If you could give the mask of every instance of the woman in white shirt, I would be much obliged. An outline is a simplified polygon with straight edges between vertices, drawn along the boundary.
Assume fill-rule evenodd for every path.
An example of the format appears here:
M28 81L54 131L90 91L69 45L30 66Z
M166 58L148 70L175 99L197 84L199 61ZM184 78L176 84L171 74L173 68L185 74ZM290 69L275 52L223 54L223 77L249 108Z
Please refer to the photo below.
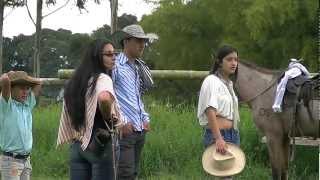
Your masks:
M204 136L204 142L205 148L214 143L216 143L217 151L223 154L226 152L227 145L226 142L232 143L238 145L240 144L240 138L238 128L239 115L238 110L238 100L233 89L233 84L236 80L238 69L238 54L236 49L230 46L223 46L218 51L216 60L209 75L205 79L201 87L199 98L197 117L198 117L200 125L203 126L205 131Z

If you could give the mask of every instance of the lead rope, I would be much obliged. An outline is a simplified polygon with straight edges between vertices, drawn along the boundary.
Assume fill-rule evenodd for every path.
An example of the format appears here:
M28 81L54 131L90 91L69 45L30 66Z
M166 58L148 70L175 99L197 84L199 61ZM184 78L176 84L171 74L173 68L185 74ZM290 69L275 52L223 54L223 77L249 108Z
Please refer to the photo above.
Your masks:
M107 122L105 121L106 126L111 135L112 149L112 161L114 177L114 178L112 179L117 180L117 156L116 154L117 134L113 119L111 119L111 129L109 126Z

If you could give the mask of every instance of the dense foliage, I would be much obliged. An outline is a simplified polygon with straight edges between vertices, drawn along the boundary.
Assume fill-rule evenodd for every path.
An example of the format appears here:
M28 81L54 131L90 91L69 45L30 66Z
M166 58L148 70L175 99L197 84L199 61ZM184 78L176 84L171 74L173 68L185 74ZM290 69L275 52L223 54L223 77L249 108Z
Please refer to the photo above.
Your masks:
M223 44L230 44L238 48L240 57L268 68L277 69L284 69L288 64L290 58L303 58L306 66L313 72L317 72L319 61L317 51L318 15L319 17L318 1L310 0L306 1L294 0L271 0L267 1L261 0L245 0L241 1L235 0L157 0L158 6L152 14L143 17L140 23L144 27L146 32L156 32L160 38L157 42L148 46L144 58L152 69L177 69L208 70L212 63L212 58L217 48ZM105 25L96 30L91 34L74 34L68 30L60 29L56 31L48 29L43 29L41 43L41 77L55 77L59 68L73 68L77 66L90 39L110 37L110 26ZM33 36L21 35L11 38L4 38L4 72L13 69L21 69L32 72ZM128 24L137 23L137 18L131 15L123 14L118 20L118 27L122 28Z
M141 23L147 31L156 32L160 37L160 41L152 46L153 50L147 55L152 64L158 69L183 69L208 70L212 61L212 56L219 46L223 44L230 44L238 48L241 58L254 62L262 66L274 69L284 69L288 64L290 58L303 58L306 66L312 71L317 71L319 62L317 53L318 31L318 12L319 2L314 0L307 1L293 0L244 0L240 1L236 0L158 0L159 6L152 14L143 18Z

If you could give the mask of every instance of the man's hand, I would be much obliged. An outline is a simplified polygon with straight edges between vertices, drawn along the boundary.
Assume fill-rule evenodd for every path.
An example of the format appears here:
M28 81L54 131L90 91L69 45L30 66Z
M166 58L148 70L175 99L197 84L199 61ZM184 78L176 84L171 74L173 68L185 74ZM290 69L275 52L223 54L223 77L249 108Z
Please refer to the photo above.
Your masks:
M143 129L147 132L151 130L150 127L150 126L149 122L145 121L143 123Z
M0 80L1 84L3 84L11 81L10 80L10 79L7 73L5 73L1 75Z
M122 134L124 137L128 135L132 134L134 129L132 124L129 122L125 124L121 129Z

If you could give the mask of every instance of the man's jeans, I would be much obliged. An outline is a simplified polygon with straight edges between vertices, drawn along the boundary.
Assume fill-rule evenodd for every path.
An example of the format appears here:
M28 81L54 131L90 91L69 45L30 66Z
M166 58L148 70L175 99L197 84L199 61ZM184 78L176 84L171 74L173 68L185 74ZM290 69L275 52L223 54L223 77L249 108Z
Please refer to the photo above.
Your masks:
M70 157L70 179L73 180L89 180L87 179L96 180L114 180L113 158L111 147L112 146L108 146L103 156L100 157L93 153L88 150L82 151L80 142L75 142L71 145L70 152L71 150ZM116 156L115 158L117 159L117 155Z
M26 159L17 159L9 156L1 155L0 156L0 163L1 179L4 180L29 180L30 178L32 169L30 161L30 157Z
M141 131L143 132L134 132L131 134L124 137L119 141L120 143L120 157L119 162L118 179L121 180L134 180L138 175L140 157L145 141L145 131Z

